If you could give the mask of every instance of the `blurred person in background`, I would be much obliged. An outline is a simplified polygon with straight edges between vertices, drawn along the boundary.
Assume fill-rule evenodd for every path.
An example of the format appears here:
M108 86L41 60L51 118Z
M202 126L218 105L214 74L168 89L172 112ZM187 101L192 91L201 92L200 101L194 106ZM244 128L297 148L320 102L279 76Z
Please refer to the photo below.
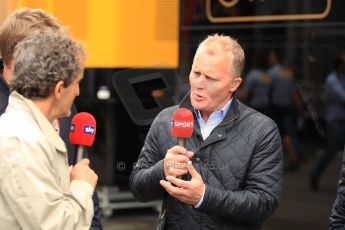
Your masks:
M271 79L271 103L272 117L276 122L278 126L282 139L284 153L287 157L287 161L285 167L285 171L293 171L299 168L299 159L297 151L298 141L297 133L296 110L297 110L299 114L303 114L303 108L294 79L292 68L282 64L280 56L276 50L270 50L268 56L268 63L269 67L268 74Z
M18 10L17 10L8 16L0 28L0 75L0 115L4 113L8 103L9 93L9 87L13 75L12 71L13 57L15 47L19 42L28 37L43 32L68 33L66 29L52 16L40 9L23 8ZM70 165L75 164L76 148L69 141L69 135L72 117L77 113L74 103L71 108L71 112L69 116L65 117L59 117L57 121L59 125L55 128L59 129L59 133L66 145L68 154L68 161ZM101 221L101 215L97 193L95 191L93 195L94 207L95 212L91 228L92 230L102 229Z
M322 174L336 154L337 152L341 151L344 146L345 142L345 73L345 51L335 60L335 71L331 72L328 76L325 83L326 105L326 149L318 159L310 173L310 185L311 189L315 191L319 189L319 184L320 178Z
M236 99L235 93L242 81L241 75L244 63L244 52L240 45L233 38L216 34L208 37L200 44L195 54L189 78L191 90L180 104L163 110L155 119L146 138L138 160L132 171L130 179L131 190L137 199L144 202L163 198L163 204L157 229L173 230L180 229L260 229L264 220L270 217L279 204L282 187L282 153L280 136L276 125L273 120L246 106ZM171 133L171 124L172 114L179 108L186 108L194 112L194 129L192 137L186 140L186 147L176 146L176 140Z
M271 79L265 70L263 62L263 58L258 55L253 55L250 60L250 69L248 73L244 79L244 85L239 96L241 100L256 110L270 117L270 109L271 103L270 105L271 95L270 96L271 88Z

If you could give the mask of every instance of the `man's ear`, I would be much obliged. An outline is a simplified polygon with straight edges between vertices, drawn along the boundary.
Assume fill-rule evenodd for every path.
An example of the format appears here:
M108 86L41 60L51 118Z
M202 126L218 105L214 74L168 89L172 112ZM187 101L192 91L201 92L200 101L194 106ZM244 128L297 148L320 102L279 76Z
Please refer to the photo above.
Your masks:
M12 63L14 62L10 61L7 63L3 62L3 70L2 75L7 84L10 85L11 80L12 78L13 72L12 68L13 70Z
M54 88L54 96L58 99L60 99L62 97L62 93L64 86L64 82L65 81L61 80L57 82Z
M242 82L242 78L240 77L235 77L232 82L231 87L230 85L230 90L232 93L236 91L241 84Z

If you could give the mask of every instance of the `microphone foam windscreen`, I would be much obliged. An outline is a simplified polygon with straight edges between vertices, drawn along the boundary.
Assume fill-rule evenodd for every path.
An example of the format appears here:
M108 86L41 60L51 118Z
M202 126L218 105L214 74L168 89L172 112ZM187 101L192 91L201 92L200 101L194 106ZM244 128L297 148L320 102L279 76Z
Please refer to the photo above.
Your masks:
M185 108L178 108L173 114L171 122L172 132L172 136L176 137L177 138L190 138L192 135L193 131L194 119L193 115L191 111Z
M94 141L96 130L96 121L94 117L89 113L85 112L80 112L74 116L71 123L70 136L70 140L71 144L86 146L92 146L92 145Z

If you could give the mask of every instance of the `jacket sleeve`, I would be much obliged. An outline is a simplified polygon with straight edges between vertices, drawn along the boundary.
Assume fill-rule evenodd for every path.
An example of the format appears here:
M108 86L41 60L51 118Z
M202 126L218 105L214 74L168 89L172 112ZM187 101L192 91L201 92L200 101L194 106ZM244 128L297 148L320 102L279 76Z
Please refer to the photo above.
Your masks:
M197 210L210 214L215 215L220 218L228 220L253 223L260 222L270 216L278 205L282 188L282 153L280 136L276 126L272 121L262 127L255 146L245 179L243 188L237 191L223 190L206 185L206 189L203 202Z
M44 157L48 149L38 143L32 144L16 138L6 139L6 147L2 148L5 151L0 154L0 167L1 195L6 202L22 229L26 230L43 229L51 230L66 229L90 229L91 221L93 214L93 209L92 194L94 190L92 186L87 182L80 180L73 180L70 184L68 190L63 191L59 185L60 177L58 177L51 164L55 164ZM66 164L66 170L68 170L67 162Z
M162 129L160 134L158 130L158 123L163 122L157 117L151 126L149 131L145 140L144 146L141 151L138 160L133 168L130 178L130 187L133 194L139 201L145 202L154 200L162 198L165 190L162 187L159 182L160 180L164 179L163 164L163 158L165 154L161 152L162 150L158 146L159 139L159 135L165 135L164 134Z
M332 211L330 218L329 230L330 229L342 229L345 225L345 151L344 149L342 165L339 183L338 186L337 195L333 206Z

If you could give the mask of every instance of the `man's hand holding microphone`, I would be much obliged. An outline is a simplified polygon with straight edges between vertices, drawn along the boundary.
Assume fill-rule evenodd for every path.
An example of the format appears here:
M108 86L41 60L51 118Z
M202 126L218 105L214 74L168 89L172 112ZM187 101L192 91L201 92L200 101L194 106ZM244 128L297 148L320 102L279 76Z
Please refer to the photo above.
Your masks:
M98 177L94 171L90 167L90 160L84 157L85 146L92 146L95 137L96 129L96 121L94 117L90 114L85 112L82 112L75 115L72 120L71 124L70 137L70 143L77 145L77 150L76 163L72 168L70 173L70 177L71 181L76 180L82 180L87 182L91 184L93 188L95 188L98 180Z
M95 188L98 180L98 177L94 171L89 167L90 161L89 159L85 158L84 158L72 167L70 174L70 177L71 181L76 180L82 180L87 182L91 184L93 188Z
M164 159L164 173L166 180L161 180L160 183L163 188L172 196L184 203L193 205L197 205L205 193L205 185L200 174L196 171L191 162L193 156L193 152L186 150L186 138L191 138L193 131L194 119L191 111L184 108L180 108L174 112L171 123L172 129L172 135L177 138L177 145L168 150ZM191 181L182 180L183 175L188 173L191 175Z

